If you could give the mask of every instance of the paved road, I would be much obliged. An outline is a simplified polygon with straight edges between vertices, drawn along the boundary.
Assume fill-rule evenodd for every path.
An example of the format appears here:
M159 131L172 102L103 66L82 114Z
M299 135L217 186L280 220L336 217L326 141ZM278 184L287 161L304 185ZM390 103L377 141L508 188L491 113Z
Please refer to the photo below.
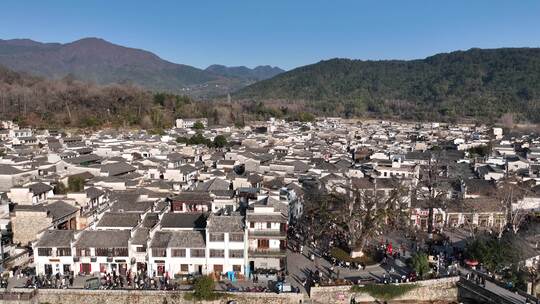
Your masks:
M314 261L312 261L307 257L311 253L311 249L307 249L305 255L289 251L287 255L287 267L289 274L289 281L294 287L299 287L303 293L308 293L302 285L302 281L307 277L310 271L314 271L318 269L322 274L323 278L327 278L331 275L333 278L337 278L337 273L339 270L339 278L355 281L361 279L365 279L369 278L380 279L384 276L390 277L389 268L384 268L378 265L367 266L365 270L355 270L337 267L332 274L330 270L331 264L327 261L325 259L316 257ZM396 266L394 267L395 275L401 275L406 274L406 271Z
M526 302L526 298L516 293L502 287L494 283L487 280L485 282L485 287L475 284L472 280L468 280L476 285L476 286L481 287L499 296L512 303L521 304ZM465 268L460 268L461 272L466 275L468 273L474 273L470 270Z

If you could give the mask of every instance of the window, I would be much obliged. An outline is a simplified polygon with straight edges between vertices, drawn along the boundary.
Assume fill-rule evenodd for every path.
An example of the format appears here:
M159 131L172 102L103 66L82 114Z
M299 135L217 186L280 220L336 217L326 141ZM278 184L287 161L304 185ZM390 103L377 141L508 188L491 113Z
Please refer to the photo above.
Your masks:
M71 256L71 248L57 248L57 256Z
M250 222L250 228L255 228L255 223L254 222Z
M262 249L266 249L269 248L269 240L261 239L263 240L258 240L258 245L257 247Z
M205 257L205 249L191 249L191 257Z
M241 265L233 265L233 271L236 272L241 272Z
M152 248L152 256L155 257L166 257L166 249L164 248Z
M213 266L214 272L221 273L223 272L223 265L215 265Z
M174 257L186 257L186 249L172 249L171 252L171 256Z
M219 258L224 257L224 250L214 249L210 249L210 257L213 258Z
M232 242L243 242L244 240L244 234L240 233L229 234L229 241Z
M223 242L224 240L224 233L210 233L210 241L213 242Z
M107 248L96 248L95 251L95 255L98 256L105 256L105 257L109 256L109 249Z
M187 264L181 264L180 267L181 272L189 272L189 265Z
M82 257L91 256L91 252L89 248L77 248L76 251L77 256Z
M244 254L243 250L229 250L229 257L232 258L243 258Z
M107 271L107 263L100 263L99 265L100 269L100 273L106 273Z
M38 248L38 256L52 256L52 248Z
M265 224L267 224L266 227L267 229L271 229L271 223L269 222L267 223Z
M117 257L129 256L128 255L128 249L126 248L113 248L112 251L112 256Z
M144 246L137 246L136 248L136 252L141 253L145 253L146 251L146 247Z

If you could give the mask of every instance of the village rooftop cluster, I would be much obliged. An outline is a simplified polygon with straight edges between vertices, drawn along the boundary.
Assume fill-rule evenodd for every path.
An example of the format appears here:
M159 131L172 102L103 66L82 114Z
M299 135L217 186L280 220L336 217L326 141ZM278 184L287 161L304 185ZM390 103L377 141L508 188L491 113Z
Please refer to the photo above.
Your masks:
M456 227L498 232L519 214L530 214L540 210L540 160L540 139L532 135L507 136L501 128L467 124L415 123L380 121L351 121L338 118L320 118L312 122L288 122L274 119L253 123L241 128L229 126L208 126L205 119L178 119L174 128L161 135L153 135L143 131L100 130L95 132L83 131L24 129L9 121L3 121L0 136L3 151L0 163L1 217L3 264L6 269L29 264L34 266L37 275L88 275L113 272L122 275L144 272L156 277L174 277L192 274L207 274L219 277L250 277L254 273L287 271L289 229L297 224L302 216L308 191L339 191L343 185L357 189L390 191L397 181L408 189L416 188L423 169L437 159L446 161L440 175L446 197L444 205L434 207L431 225L438 231ZM413 190L403 194L410 227L419 231L428 229L429 207L413 196ZM497 194L500 180L510 178L526 188L508 210ZM211 141L220 134L228 140L224 147L178 143L177 137L188 138L199 133ZM524 246L530 246L530 259L537 257L536 239L525 239ZM195 124L202 124L204 128L193 129Z

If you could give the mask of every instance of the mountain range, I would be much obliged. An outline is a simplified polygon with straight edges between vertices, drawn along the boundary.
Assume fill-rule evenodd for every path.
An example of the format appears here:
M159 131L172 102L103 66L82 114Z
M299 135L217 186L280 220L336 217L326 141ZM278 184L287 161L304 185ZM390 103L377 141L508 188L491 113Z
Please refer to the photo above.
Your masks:
M261 66L254 68L213 65L203 69L167 61L150 52L116 45L99 38L86 38L69 43L42 43L26 39L0 40L0 64L12 70L50 79L72 78L97 84L134 84L146 90L184 94L194 97L210 98L233 92L234 99L258 105L250 110L260 116L275 115L291 116L291 111L311 112L321 115L339 115L347 117L365 115L420 120L450 120L467 119L493 121L507 113L534 122L540 122L540 48L473 49L433 55L424 59L410 60L357 60L336 58L297 68L286 72L277 67ZM265 108L262 103L275 105Z
M378 115L421 120L453 119L472 118L476 120L492 121L507 113L515 114L521 118L540 123L540 48L501 48L499 49L473 49L439 54L419 60L395 60L369 61L345 59L332 59L297 68L241 89L232 96L236 99L243 99L259 101L280 101L282 105L294 102L305 102L310 110L315 110L318 114L351 116L369 113Z
M148 51L120 46L98 38L85 38L69 43L42 43L27 39L0 40L0 64L18 72L26 72L33 75L56 79L69 76L79 80L93 82L97 84L126 83L134 84L152 90L187 94L195 96L210 96L228 93L260 80L272 77L284 71L276 67L260 66L253 69L245 67L228 67L220 65L213 65L205 69L199 69L188 65L169 62Z

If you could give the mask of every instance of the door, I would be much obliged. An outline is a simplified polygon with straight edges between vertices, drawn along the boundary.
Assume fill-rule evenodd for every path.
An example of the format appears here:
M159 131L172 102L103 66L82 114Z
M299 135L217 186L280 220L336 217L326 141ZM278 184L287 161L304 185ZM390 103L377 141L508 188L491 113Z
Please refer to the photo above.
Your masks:
M218 275L221 275L223 272L223 265L216 264L213 268L214 268L214 272Z
M164 264L158 264L157 267L157 275L159 276L163 276L163 275L165 272L165 268Z
M50 264L46 264L44 265L45 275L47 276L51 276L53 271L52 270L52 265Z
M127 264L125 263L120 263L119 265L118 263L119 269L119 274L125 276L127 272Z
M108 263L101 263L99 264L100 268L100 273L106 273L108 269L107 264Z
M70 266L69 264L64 264L63 267L63 274L65 275L70 274L71 271Z
M147 270L147 264L142 262L137 262L137 270L143 272L144 274Z
M89 275L91 272L91 264L89 263L81 263L80 272L83 274Z

